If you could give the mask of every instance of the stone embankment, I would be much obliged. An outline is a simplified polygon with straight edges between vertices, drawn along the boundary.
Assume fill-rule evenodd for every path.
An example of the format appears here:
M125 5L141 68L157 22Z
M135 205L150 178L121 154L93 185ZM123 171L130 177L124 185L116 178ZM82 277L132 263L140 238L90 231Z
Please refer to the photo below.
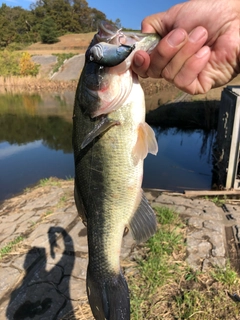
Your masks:
M50 180L47 186L39 186L21 195L12 198L3 202L0 207L0 247L1 251L0 270L0 319L61 319L67 314L80 305L86 303L86 273L88 254L86 229L79 218L75 206L73 196L73 181L66 181ZM239 242L240 214L240 206L226 205L219 207L210 201L201 199L188 199L182 195L166 194L156 190L146 190L146 195L153 206L165 206L173 209L188 221L187 236L187 263L196 270L207 270L208 266L212 264L224 267L229 253L234 258L234 252L230 250L233 246L234 241ZM122 250L122 259L126 261L130 255L135 245L129 233L124 239Z
M83 68L85 60L85 55L83 54L78 54L67 60L64 63L59 69L58 71L53 74L52 73L54 66L57 62L57 57L53 55L36 55L32 57L33 62L34 62L40 65L40 76L44 78L49 78L52 80L61 81L65 81L78 80L80 76L80 74Z

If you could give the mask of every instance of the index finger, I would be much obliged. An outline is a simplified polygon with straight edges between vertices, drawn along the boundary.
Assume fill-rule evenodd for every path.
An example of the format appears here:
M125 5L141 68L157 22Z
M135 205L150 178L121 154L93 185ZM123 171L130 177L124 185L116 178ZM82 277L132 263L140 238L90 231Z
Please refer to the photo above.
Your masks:
M148 16L143 20L141 25L141 29L143 33L157 33L162 36L165 36L167 33L167 31L163 23L162 22L163 17L165 14L165 12L161 12L163 13L159 13Z

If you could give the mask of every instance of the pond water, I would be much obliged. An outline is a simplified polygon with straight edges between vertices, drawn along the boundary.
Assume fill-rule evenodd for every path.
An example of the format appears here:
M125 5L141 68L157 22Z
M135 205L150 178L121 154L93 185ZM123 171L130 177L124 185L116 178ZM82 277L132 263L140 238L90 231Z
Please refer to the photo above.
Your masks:
M71 143L72 119L72 111L74 100L74 92L66 91L62 93L36 94L5 94L0 96L0 200L6 199L43 179L52 176L65 179L75 176ZM158 140L159 150L157 157L149 155L145 161L143 187L182 191L188 189L211 189L212 165L211 152L214 135L213 130L207 133L202 130L196 130L186 131L173 128L168 129L154 128Z

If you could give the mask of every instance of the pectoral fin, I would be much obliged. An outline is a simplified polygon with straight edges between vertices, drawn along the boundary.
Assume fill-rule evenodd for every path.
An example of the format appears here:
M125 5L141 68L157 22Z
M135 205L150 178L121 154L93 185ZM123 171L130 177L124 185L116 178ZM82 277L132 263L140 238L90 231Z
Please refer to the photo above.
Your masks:
M102 119L96 125L93 129L94 130L90 131L84 139L81 145L81 149L85 148L88 144L92 142L94 139L95 138L107 130L111 127L115 125L119 125L120 124L119 121L113 120L106 117L102 117Z
M132 152L132 154L135 159L139 159L143 160L147 155L149 153L156 155L158 151L158 146L153 129L146 123L140 123L138 127L138 131L137 140Z
M142 124L144 125L145 134L147 135L148 151L148 153L155 155L158 153L158 143L157 143L154 131L147 123Z
M135 213L130 222L130 227L133 237L136 241L138 243L143 242L149 239L156 231L157 224L155 215L153 210L149 204L144 194L142 194L142 198L140 203Z

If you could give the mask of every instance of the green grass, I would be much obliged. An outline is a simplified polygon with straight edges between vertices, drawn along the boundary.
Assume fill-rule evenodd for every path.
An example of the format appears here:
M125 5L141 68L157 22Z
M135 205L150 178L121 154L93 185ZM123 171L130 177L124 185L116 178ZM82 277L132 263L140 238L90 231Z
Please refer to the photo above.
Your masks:
M67 200L68 199L66 195L64 195L60 197L59 201L57 206L60 207L64 206Z
M50 210L50 209L46 211L45 216L45 217L50 215L53 214L53 210Z
M186 264L185 259L187 254L185 243L186 226L179 216L172 211L166 208L158 208L156 211L159 224L157 232L146 244L143 248L140 248L141 258L136 258L136 265L133 272L127 276L130 290L131 304L131 320L155 319L172 320L181 320L185 319L200 320L227 320L240 319L240 305L230 299L227 293L239 295L240 289L240 280L238 275L227 262L226 268L212 267L209 272L205 273L193 270Z
M46 178L40 179L39 183L38 183L41 187L50 186L59 186L61 185L59 181L58 180L51 177L50 178Z
M57 56L57 62L54 67L53 69L53 73L57 72L63 64L66 59L69 59L75 55L77 54L71 53L63 53L61 54L55 54L53 55Z
M26 193L30 192L31 188L27 187L25 188L24 188L23 192Z
M5 246L1 249L0 250L0 259L3 258L3 257L11 252L15 246L24 240L24 237L20 236L19 236L14 239L14 240L10 242Z
M215 268L211 273L212 278L218 282L224 284L222 285L227 285L232 286L236 283L238 282L238 276L236 272L232 269L229 262L228 262L226 266L226 269L222 269L218 267Z
M205 198L210 201L211 201L216 204L216 205L220 207L224 204L226 203L227 197L226 195L222 197L218 196L212 197L213 198L206 196Z

